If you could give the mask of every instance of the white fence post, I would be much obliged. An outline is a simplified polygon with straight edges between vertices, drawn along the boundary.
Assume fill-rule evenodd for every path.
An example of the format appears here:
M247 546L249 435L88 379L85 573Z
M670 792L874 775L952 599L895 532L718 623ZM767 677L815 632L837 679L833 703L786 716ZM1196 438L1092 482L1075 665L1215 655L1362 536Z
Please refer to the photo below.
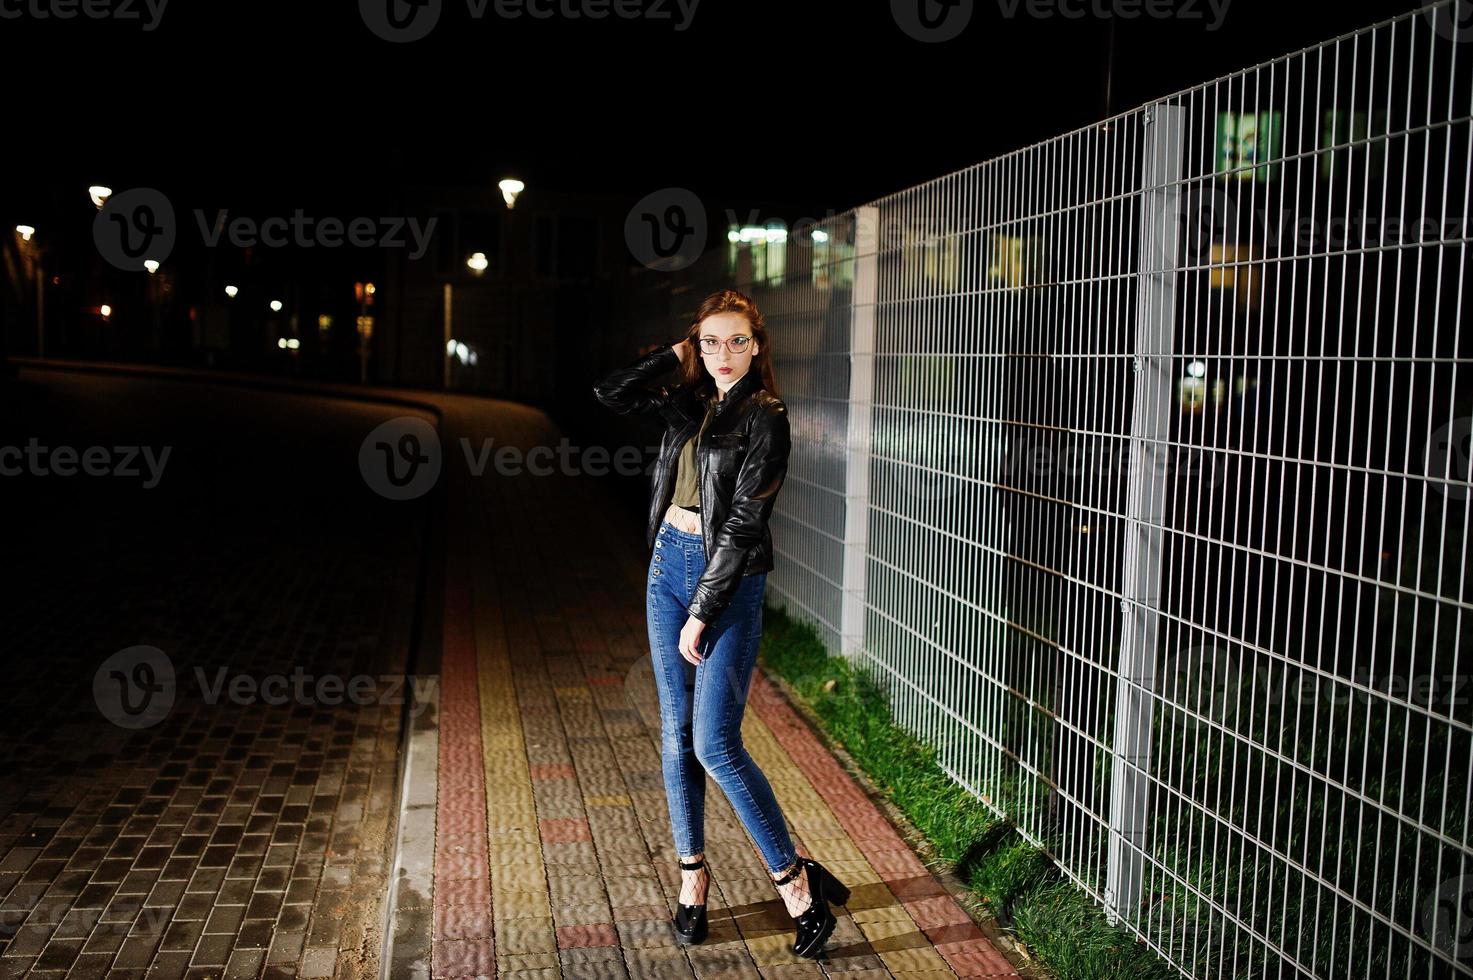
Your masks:
M1144 111L1142 205L1138 235L1138 289L1134 363L1135 380L1130 437L1130 466L1124 535L1119 666L1116 693L1105 911L1112 923L1123 917L1132 920L1140 905L1146 841L1151 811L1150 773L1164 509L1174 398L1174 333L1177 316L1177 251L1180 234L1180 184L1185 112L1178 106L1158 105Z
M842 656L851 660L864 649L866 608L866 566L868 554L869 488L874 386L874 344L878 270L879 210L872 205L856 208L853 289L851 300L850 369L845 470L845 499L840 636Z

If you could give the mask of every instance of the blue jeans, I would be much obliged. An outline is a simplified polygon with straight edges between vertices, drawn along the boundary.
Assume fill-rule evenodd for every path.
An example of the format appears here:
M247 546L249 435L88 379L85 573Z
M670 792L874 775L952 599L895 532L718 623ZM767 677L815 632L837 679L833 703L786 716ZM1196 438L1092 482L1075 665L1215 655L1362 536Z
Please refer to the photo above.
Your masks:
M766 572L746 575L728 606L716 621L705 627L696 646L703 660L693 665L679 654L679 636L688 618L687 608L706 565L702 536L679 530L667 522L660 527L647 574L647 621L662 722L662 765L674 842L681 857L704 852L705 775L710 773L759 848L771 874L790 868L797 856L785 822L768 781L744 748L740 728L761 637Z

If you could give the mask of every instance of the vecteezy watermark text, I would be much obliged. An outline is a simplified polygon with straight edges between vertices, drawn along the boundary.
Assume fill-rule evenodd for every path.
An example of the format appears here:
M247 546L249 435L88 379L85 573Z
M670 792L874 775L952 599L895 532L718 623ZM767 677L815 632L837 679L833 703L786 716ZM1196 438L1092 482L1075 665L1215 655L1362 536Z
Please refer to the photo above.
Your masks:
M602 476L612 472L623 476L648 475L657 457L659 446L623 446L612 451L602 446L578 447L563 436L557 446L539 445L526 448L511 444L496 446L494 437L483 437L478 448L465 436L458 440L470 475L483 477L489 465L497 476L548 476L558 473L565 476ZM422 496L437 484L445 454L435 427L423 419L404 415L379 424L365 438L359 450L359 468L366 485L377 494L390 500L407 500Z
M1211 17L1206 26L1208 32L1220 29L1232 0L998 0L998 6L1003 18L1014 19L1021 9L1027 16L1037 19L1047 19L1056 16L1073 20L1091 17L1098 19L1118 18L1128 20L1144 16L1152 19L1193 21Z
M109 935L122 937L161 936L174 918L174 905L149 905L149 893L115 895L107 900L107 904L89 908L76 908L77 896L44 897L32 906L23 904L0 907L0 938L12 938L23 927L44 927L50 933L67 920L90 938Z
M401 234L407 228L413 240L413 249L407 257L417 260L427 252L438 217L431 217L422 223L417 218L389 217L379 219L360 217L345 222L337 217L313 218L298 207L290 219L278 216L266 218L258 222L248 217L228 218L228 210L217 211L214 222L207 226L203 209L193 210L203 239L209 247L216 247L223 236L236 247L253 247L261 243L271 247L339 247L345 239L355 247L403 248L408 244ZM289 239L284 235L289 225L292 234Z
M70 20L80 16L92 20L140 21L143 31L148 32L158 28L169 0L0 0L0 19L15 20L26 18L37 20Z
M412 695L411 716L417 716L427 705L425 695L434 689L438 678L394 674L374 675L361 674L348 676L334 673L310 674L298 664L289 675L278 673L259 676L243 673L230 674L228 667L216 667L212 676L203 668L194 668L195 681L205 703L215 706L224 698L237 705L265 704L269 705L302 704L335 706L346 703L362 706L403 704L406 694Z
M79 472L91 476L137 477L141 475L135 463L141 457L149 474L142 484L143 489L151 489L158 484L172 448L166 446L156 455L153 446L91 446L81 450L71 446L48 447L40 445L35 437L31 437L24 448L17 446L0 446L0 476L18 476L26 473L35 476L74 476Z
M1221 27L1232 0L997 0L1000 14L1004 19L1016 19L1020 14L1036 19L1062 18L1072 20L1085 18L1130 20L1141 17L1187 21L1207 21L1206 31L1215 31ZM911 39L925 43L941 43L955 39L965 30L975 14L975 0L890 0L891 15L897 26Z
M506 20L531 19L602 20L611 16L626 20L646 20L654 22L674 22L674 31L685 31L691 24L700 0L465 0L468 17L475 21L485 20L488 11L496 18ZM385 42L404 43L423 39L435 28L445 7L444 0L359 0L360 15L366 27Z
M418 218L413 216L351 217L309 215L299 207L289 215L233 216L228 209L216 209L212 216L197 207L192 213L203 244L211 249L226 243L242 248L261 247L335 248L345 246L407 251L408 258L418 260L427 253L439 217ZM100 255L113 266L128 271L141 271L149 260L164 262L178 241L179 224L172 201L161 190L140 186L111 196L103 205L93 222L93 241Z
M272 706L295 705L330 706L349 704L360 706L402 705L407 696L411 699L411 717L422 712L439 679L436 675L370 674L346 675L330 671L309 673L299 664L289 674L232 672L230 667L194 667L195 695L206 704L215 706L224 701L243 706L262 704ZM149 728L166 718L180 697L180 684L172 660L161 649L146 644L121 649L107 658L93 674L93 699L103 716L120 727L132 729Z
M672 272L688 268L701 257L708 244L707 235L710 221L705 204L699 196L687 188L672 186L658 189L645 195L630 208L625 218L624 231L626 245L633 259L653 271ZM734 209L726 208L727 242L786 241L792 248L827 242L840 223L831 208L823 218L802 216L779 228L764 226L756 209L749 210L744 219Z

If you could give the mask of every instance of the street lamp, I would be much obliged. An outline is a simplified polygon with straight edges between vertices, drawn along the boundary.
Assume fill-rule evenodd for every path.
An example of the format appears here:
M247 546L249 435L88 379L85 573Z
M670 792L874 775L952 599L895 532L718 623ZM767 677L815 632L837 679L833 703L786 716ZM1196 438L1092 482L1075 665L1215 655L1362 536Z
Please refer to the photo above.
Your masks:
M356 323L356 335L358 342L358 352L360 364L360 383L367 383L367 364L374 331L374 316L368 311L375 303L376 286L373 282L357 281L353 286L355 300L360 303Z
M509 209L513 208L517 197L526 186L521 180L513 178L507 178L499 181L498 186Z
M163 294L169 290L168 276L157 276L160 266L159 260L150 258L144 260L143 264L150 277L146 285L146 289L150 303L152 318L152 333L150 337L150 345L156 347L161 346L161 308L163 300Z
M225 292L227 297L232 299L236 297L238 293L238 287L234 285L225 285Z
M16 231L21 237L23 243L20 250L27 272L35 276L36 327L37 331L37 358L44 358L44 272L42 264L42 250L40 243L31 241L37 230L32 226L22 224L16 226Z
M89 196L94 204L98 209L102 208L106 200L111 196L113 192L111 188L103 185L93 185L88 188Z
M283 308L283 303L279 300L272 300L270 303L270 307L273 312L280 312Z

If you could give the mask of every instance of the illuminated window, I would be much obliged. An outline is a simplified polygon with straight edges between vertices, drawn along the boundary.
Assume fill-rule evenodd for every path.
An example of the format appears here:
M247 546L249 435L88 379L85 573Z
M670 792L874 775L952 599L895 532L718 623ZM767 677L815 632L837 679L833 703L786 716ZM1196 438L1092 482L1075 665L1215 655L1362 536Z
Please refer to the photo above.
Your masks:
M988 277L995 283L1010 287L1018 287L1040 281L1044 254L1042 241L1034 236L1012 236L994 233L990 238L988 256Z
M1263 182L1276 178L1280 164L1266 162L1281 157L1282 129L1282 114L1277 112L1245 113L1222 112L1218 114L1216 153L1217 171L1230 179Z
M1248 310L1257 309L1261 293L1261 274L1263 263L1257 259L1254 245L1246 243L1240 244L1214 242L1211 247L1211 259L1209 269L1209 285L1214 289L1236 290L1239 303Z
M1320 176L1326 180L1336 173L1337 164L1345 177L1347 171L1353 168L1373 176L1382 175L1385 150L1382 146L1369 144L1367 140L1386 134L1386 111L1378 108L1368 119L1367 113L1358 111L1324 111L1319 154Z
M751 273L753 280L775 286L782 285L786 266L786 251L788 232L784 223L779 219L772 219L764 226L750 225L744 226L730 225L727 233L728 247L727 259L728 275L736 275L743 252L748 254L751 264Z

